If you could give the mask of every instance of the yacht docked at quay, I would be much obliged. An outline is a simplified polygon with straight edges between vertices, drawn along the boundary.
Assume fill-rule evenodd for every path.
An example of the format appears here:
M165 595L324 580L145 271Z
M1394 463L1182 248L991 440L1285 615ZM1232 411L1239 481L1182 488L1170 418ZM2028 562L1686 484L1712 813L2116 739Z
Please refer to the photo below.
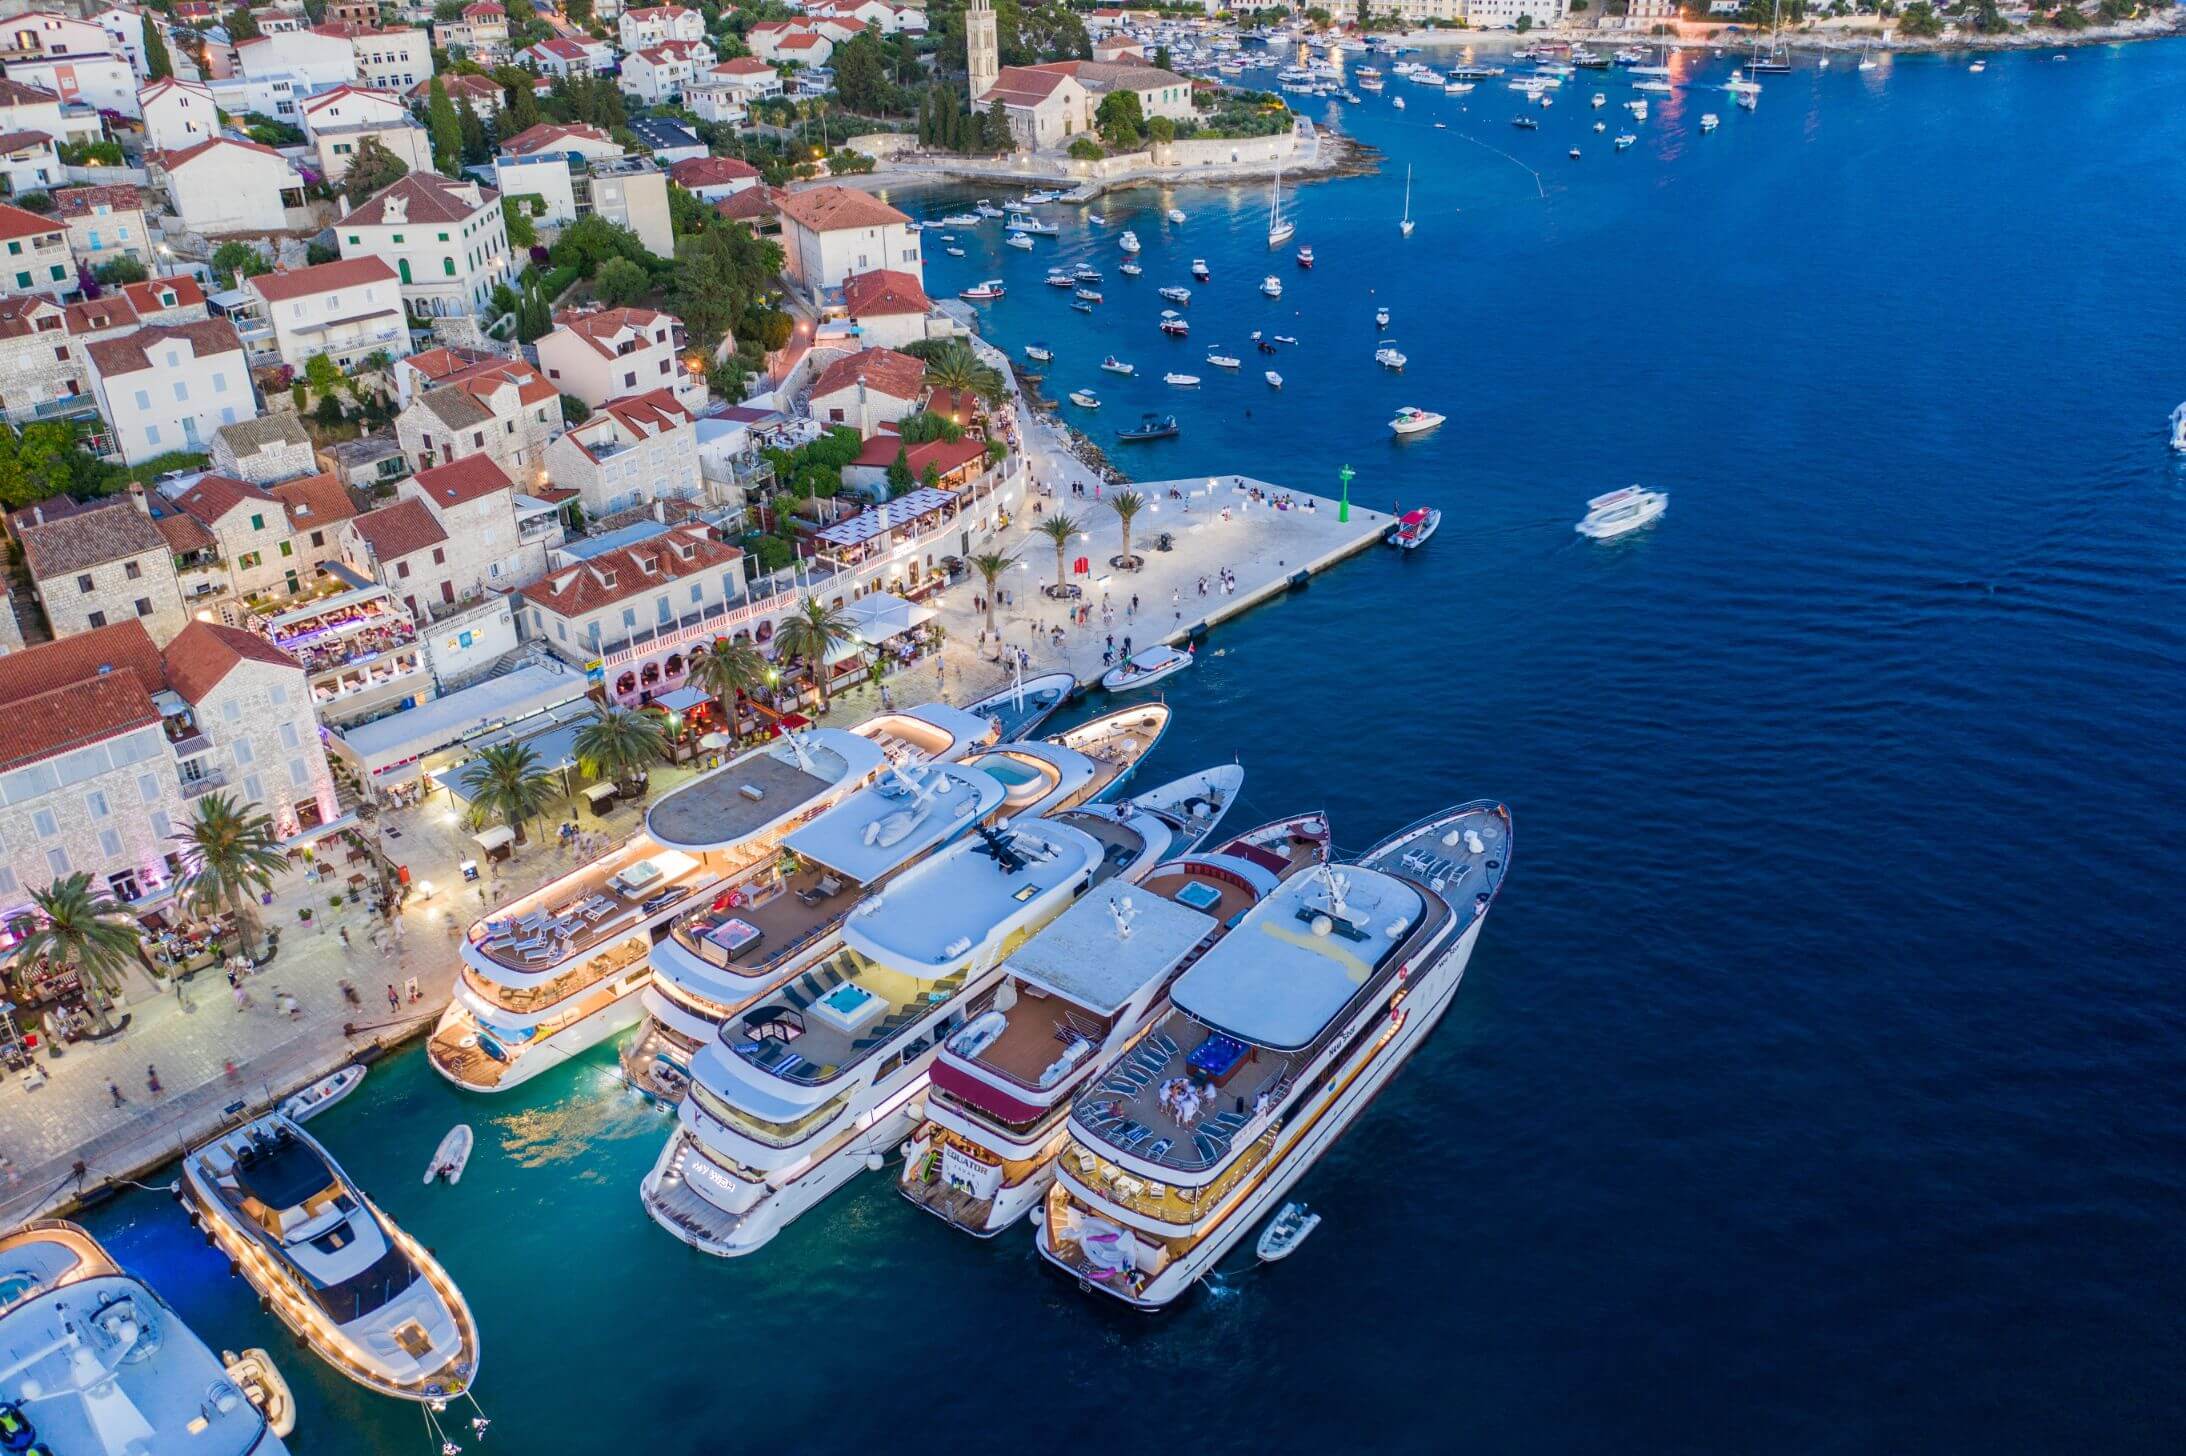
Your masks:
M52 1220L29 1223L0 1239L0 1395L0 1450L61 1456L287 1456L288 1446L208 1347L150 1287L124 1272L87 1231L72 1223Z
M455 1085L477 1092L502 1092L572 1059L636 1023L644 1013L639 997L651 979L653 950L684 902L769 860L783 835L870 781L892 762L958 754L992 734L986 722L939 704L875 718L853 730L808 729L742 755L666 796L647 814L647 829L605 855L476 921L458 946L461 963L453 995L427 1047L431 1065Z
M898 1186L907 1198L956 1227L989 1238L1025 1218L1054 1181L1054 1161L1066 1146L1072 1098L1090 1079L1119 1075L1119 1055L1147 1025L1168 1013L1170 984L1212 948L1249 909L1300 869L1325 861L1329 847L1326 819L1315 813L1264 825L1201 854L1195 842L1134 885L1117 879L1088 895L1010 956L992 1008L946 1040L934 1064L923 1123L907 1146Z
M1081 1285L1146 1311L1167 1306L1187 1292L1268 1215L1425 1038L1452 1001L1508 864L1513 828L1505 806L1480 801L1444 811L1384 841L1355 862L1294 875L1251 908L1234 928L1172 984L1170 1007L1108 1071L1079 1090L1036 1235L1040 1255Z
M704 904L682 910L653 947L653 980L641 993L648 1024L623 1050L625 1072L642 1090L668 1101L684 1096L695 1057L725 1022L840 948L843 920L864 896L970 830L1004 816L1053 814L1119 790L1166 729L1171 710L1158 704L1108 714L1047 740L978 745L968 753L900 767L783 837L747 874L716 884Z
M985 827L919 863L843 919L841 949L789 985L726 1021L693 1060L690 1091L678 1109L678 1124L640 1190L648 1214L682 1242L719 1257L748 1255L904 1140L940 1043L992 1007L1007 954L1101 880L1142 874L1164 851L1167 831L1078 814Z

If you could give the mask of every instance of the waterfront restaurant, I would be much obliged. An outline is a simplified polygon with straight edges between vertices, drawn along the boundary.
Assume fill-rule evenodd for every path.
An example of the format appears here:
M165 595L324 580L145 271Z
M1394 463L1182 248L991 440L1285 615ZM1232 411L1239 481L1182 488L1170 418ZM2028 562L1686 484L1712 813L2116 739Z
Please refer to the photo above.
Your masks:
M936 553L948 544L940 539L928 539L957 514L960 498L951 490L922 487L812 533L817 560L832 569L845 571L886 560L887 568L869 585L913 599L945 585L946 578L938 573Z
M297 660L306 670L313 702L322 721L330 725L353 722L398 704L407 707L433 696L434 688L415 625L406 609L383 587L367 586L334 593L297 609L272 615L252 614L249 625L259 635Z

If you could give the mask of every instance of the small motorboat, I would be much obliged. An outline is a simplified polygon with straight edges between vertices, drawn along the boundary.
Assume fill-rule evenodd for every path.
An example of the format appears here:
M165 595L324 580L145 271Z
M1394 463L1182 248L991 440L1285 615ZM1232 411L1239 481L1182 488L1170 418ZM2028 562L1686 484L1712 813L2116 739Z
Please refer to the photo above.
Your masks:
M1135 262L1126 262L1120 266L1119 271L1125 277L1138 277L1143 275L1143 268Z
M945 253L949 256L960 258L966 256L964 249L958 246L950 245L945 248Z
M249 1348L240 1353L223 1350L222 1359L225 1372L247 1399L264 1417L273 1434L284 1439L292 1434L296 1423L295 1403L289 1387L267 1351L261 1348Z
M1295 337L1277 334L1273 336L1274 342L1281 345L1295 347L1298 341Z
M1531 130L1538 128L1538 120L1529 115L1521 114L1512 119L1512 125L1517 128Z
M1607 103L1606 93L1595 92L1590 99L1590 106L1597 109L1604 107Z
M1080 263L1073 271L1072 277L1079 283L1098 283L1102 281L1103 275L1099 269L1088 264Z
M1296 254L1296 262L1301 269L1312 270L1315 260L1312 246L1308 245L1299 249Z
M1165 310L1157 326L1166 334L1177 337L1189 336L1189 324L1172 310Z
M2171 413L2170 420L2172 429L2171 444L2174 451L2186 452L2186 403L2182 403Z
M1087 214L1087 221L1091 224L1097 226L1105 226L1108 221L1104 214L1093 213Z
M1166 215L1169 222L1180 226L1186 222L1186 215L1181 209L1170 208Z
M1121 429L1117 431L1118 440L1125 443L1147 442L1176 437L1180 433L1176 418L1172 415L1160 415L1146 413L1137 427Z
M1720 124L1720 117L1715 113L1711 112L1703 114L1700 120L1700 128L1704 133L1716 130Z
M1621 133L1614 140L1614 149L1620 152L1629 148L1634 145L1637 139L1635 134L1629 133Z
M1269 370L1264 373L1265 381L1272 387L1279 390L1283 387L1283 379L1279 371Z
M1384 535L1385 543L1402 550L1412 550L1424 544L1434 533L1441 521L1441 511L1431 507L1421 507L1405 513Z
M1197 281L1204 283L1210 280L1211 274L1207 264L1203 259L1194 259L1190 268L1191 273Z
M1986 61L1977 59L1970 64L1968 68L1970 73L1978 74L1985 72L1986 66Z
M1159 297L1182 306L1189 303L1191 296L1190 290L1181 286L1170 285L1162 287L1157 290Z
M1035 247L1030 235L1020 232L1009 234L1005 241L1005 246L1030 251Z
M1646 490L1635 485L1592 498L1587 502L1588 514L1574 528L1576 532L1595 540L1606 540L1640 528L1663 514L1667 506L1667 493Z
M1593 129L1597 134L1606 133L1606 122L1598 121L1593 124Z
M1234 370L1241 368L1241 360L1236 357L1214 352L1209 352L1206 361L1209 365L1220 368Z
M1067 289L1074 287L1074 280L1068 272L1059 268L1051 268L1044 279L1045 283L1049 286Z
M1392 104L1395 109L1406 109L1406 102L1402 96L1397 96L1392 98Z
M291 1120L300 1123L308 1120L346 1097L364 1079L367 1069L361 1064L351 1064L299 1091L282 1102L280 1112Z
M1378 328L1386 328L1390 320L1390 310L1385 306L1377 309L1375 315L1375 323Z
M1067 396L1071 404L1088 409L1100 409L1100 401L1095 393L1089 390L1074 390Z
M1445 417L1441 414L1411 406L1404 406L1397 411L1389 426L1394 434L1400 437L1422 433L1435 429L1445 422Z
M1283 291L1281 280L1275 275L1266 275L1260 289L1263 294L1271 298L1280 298Z
M1077 689L1077 679L1069 672L1056 672L1017 682L967 707L965 711L975 716L989 719L999 734L999 742L1017 741L1026 737L1064 704Z
M1134 231L1124 230L1119 239L1119 246L1124 253L1135 254L1141 250L1141 244Z
M941 221L943 226L952 227L975 227L982 221L976 214L962 213L946 215Z
M1102 689L1111 692L1133 691L1150 686L1191 666L1194 660L1191 652L1164 645L1157 645L1141 651L1100 678Z
M1321 1215L1312 1212L1303 1202L1292 1201L1286 1203L1264 1230L1256 1246L1257 1257L1264 1263L1276 1262L1290 1255L1320 1223Z
M980 301L998 299L1006 294L1006 288L1002 280L990 279L961 291L958 297L970 301Z
M991 220L1001 218L1005 215L1002 209L995 206L990 199L980 199L975 203L974 212L979 218Z
M458 1124L449 1131L440 1142L422 1181L428 1185L443 1179L450 1185L458 1184L473 1147L473 1134L469 1124Z
M1163 382L1169 385L1182 388L1191 388L1198 387L1201 381L1199 376L1180 373L1172 371L1164 375Z
M1581 158L1581 149L1575 145L1569 149L1568 155L1573 160L1577 160Z
M1401 372L1409 360L1395 345L1394 341L1384 341L1377 349L1374 356L1375 362L1385 368Z
M1078 300L1072 302L1070 306L1073 311L1089 314L1094 313L1094 305L1089 302Z
M1041 363L1052 363L1053 355L1052 351L1044 346L1036 344L1029 344L1025 346L1024 352L1028 358Z
M1097 290L1080 287L1074 290L1074 299L1088 303L1096 303L1102 301L1103 295Z
M1099 367L1104 371L1127 376L1135 374L1135 366L1109 355L1104 358Z

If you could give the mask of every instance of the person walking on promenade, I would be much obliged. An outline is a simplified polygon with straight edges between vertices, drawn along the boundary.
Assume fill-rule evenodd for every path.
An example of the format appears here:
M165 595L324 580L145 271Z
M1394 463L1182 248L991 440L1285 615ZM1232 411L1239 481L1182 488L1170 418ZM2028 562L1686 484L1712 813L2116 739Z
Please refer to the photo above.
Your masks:
M353 984L348 979L344 978L337 982L345 1003L353 1007L361 1005L361 1000Z
M108 1089L112 1107L119 1108L128 1101L115 1081L109 1080Z
M238 983L233 988L235 1007L238 1014L252 1008L253 1002L247 990Z
M386 994L391 1012L399 1013L401 1005L399 996L393 984L389 984L386 988Z
M148 1064L146 1078L149 1094L155 1099L162 1095L163 1089L155 1065Z
M351 944L350 936L347 926L339 926L339 936L346 952L350 948Z

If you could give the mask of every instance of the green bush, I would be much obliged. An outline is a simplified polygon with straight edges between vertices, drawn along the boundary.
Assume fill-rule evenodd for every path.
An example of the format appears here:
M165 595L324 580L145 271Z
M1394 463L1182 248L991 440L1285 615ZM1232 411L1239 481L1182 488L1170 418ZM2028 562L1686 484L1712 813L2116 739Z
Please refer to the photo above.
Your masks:
M1080 136L1072 142L1068 150L1069 156L1076 160L1087 161L1098 161L1106 155L1102 145L1087 136Z

